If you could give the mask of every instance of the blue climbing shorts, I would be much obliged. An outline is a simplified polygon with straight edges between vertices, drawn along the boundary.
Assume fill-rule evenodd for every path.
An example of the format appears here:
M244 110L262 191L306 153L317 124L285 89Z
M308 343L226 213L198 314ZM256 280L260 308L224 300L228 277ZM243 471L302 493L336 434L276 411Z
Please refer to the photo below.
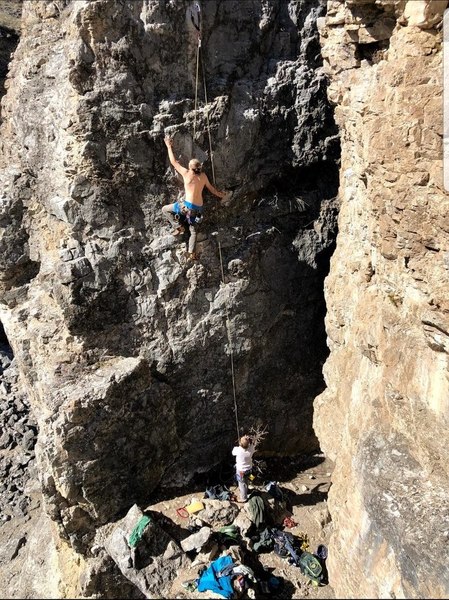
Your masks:
M203 210L203 206L199 206L191 203L183 199L182 204L186 209L190 210L194 210L198 212L202 212ZM174 205L174 210L175 214L182 214L182 207L180 202L175 202Z

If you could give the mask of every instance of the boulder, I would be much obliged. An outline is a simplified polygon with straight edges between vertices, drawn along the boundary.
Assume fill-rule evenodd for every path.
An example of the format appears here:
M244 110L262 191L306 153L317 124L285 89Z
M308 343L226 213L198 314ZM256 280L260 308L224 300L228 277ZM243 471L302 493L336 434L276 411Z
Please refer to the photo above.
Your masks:
M159 598L168 597L168 593L179 569L187 568L191 562L180 546L152 519L146 527L140 540L134 548L129 545L128 541L132 531L144 514L135 504L123 519L115 524L104 542L104 548L117 565L122 574L130 581L148 598Z

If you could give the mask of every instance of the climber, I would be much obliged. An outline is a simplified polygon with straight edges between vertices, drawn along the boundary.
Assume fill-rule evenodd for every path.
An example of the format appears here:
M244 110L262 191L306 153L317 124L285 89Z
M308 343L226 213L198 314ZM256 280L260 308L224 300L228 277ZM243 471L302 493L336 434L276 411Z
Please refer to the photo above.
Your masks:
M252 457L255 451L255 446L251 437L245 435L240 438L239 442L239 446L235 446L232 451L232 455L236 456L236 474L240 495L239 503L244 503L247 501L248 487L248 479L251 474L253 464L252 461Z
M225 193L218 190L211 184L206 174L202 172L202 165L196 158L189 161L188 168L183 167L176 159L173 152L172 139L166 136L164 140L167 147L170 162L177 172L181 174L184 182L185 197L182 201L163 206L162 211L163 214L174 228L173 235L178 236L186 230L179 220L188 223L190 236L188 247L187 257L196 260L195 247L197 233L196 226L202 221L203 203L202 193L205 186L212 194L221 199L225 197Z

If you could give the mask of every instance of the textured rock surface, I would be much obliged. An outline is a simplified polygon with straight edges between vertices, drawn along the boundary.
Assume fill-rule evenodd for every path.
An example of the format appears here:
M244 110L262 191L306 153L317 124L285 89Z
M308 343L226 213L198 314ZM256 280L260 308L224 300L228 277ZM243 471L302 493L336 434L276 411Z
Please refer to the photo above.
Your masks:
M0 3L0 99L6 91L4 85L11 57L18 43L20 27L20 20L22 9L22 0L18 0L15 2L11 0L1 0Z
M32 488L37 477L34 449L37 435L37 427L35 419L30 413L30 407L27 398L18 385L18 374L14 359L11 363L8 347L0 345L0 397L1 423L0 448L0 468L2 475L2 480L0 484L0 521L6 521L13 517L26 515L30 499L28 486Z
M36 451L47 512L58 525L61 536L75 549L87 553L97 526L124 515L135 502L142 506L157 485L180 485L227 457L236 435L230 363L232 349L241 427L267 422L271 431L264 450L278 455L318 448L312 425L312 400L323 387L321 367L326 355L322 287L335 234L336 217L334 161L338 140L326 97L326 79L322 71L316 20L325 10L324 3L303 0L269 3L206 2L203 8L203 61L208 102L199 86L200 106L194 115L196 34L190 18L193 2L57 0L25 2L20 42L13 57L2 107L0 225L0 320L4 325L40 430ZM169 237L160 214L161 205L179 196L179 182L169 170L163 138L164 130L174 135L176 152L184 162L194 153L204 160L209 175L216 173L216 186L233 192L230 206L217 208L217 201L206 197L207 213L198 244L199 263L184 262L184 245ZM98 584L108 566L97 564ZM95 589L95 579L88 579L86 589Z
M154 598L167 597L177 573L181 569L187 568L191 561L177 543L152 519L143 532L142 537L134 549L130 548L127 541L134 528L144 514L135 504L123 519L116 524L105 540L104 545L106 551L118 566L122 574L138 588L146 598Z
M337 597L356 598L443 598L449 595L448 557L449 514L448 509L448 453L447 448L449 317L448 303L449 197L442 187L442 53L441 14L448 2L335 2L329 2L327 17L319 22L326 67L332 79L328 94L336 105L336 119L341 129L342 141L339 234L326 285L328 342L331 352L324 368L327 389L315 402L314 424L323 450L336 463L329 502L334 528L329 555L329 573Z

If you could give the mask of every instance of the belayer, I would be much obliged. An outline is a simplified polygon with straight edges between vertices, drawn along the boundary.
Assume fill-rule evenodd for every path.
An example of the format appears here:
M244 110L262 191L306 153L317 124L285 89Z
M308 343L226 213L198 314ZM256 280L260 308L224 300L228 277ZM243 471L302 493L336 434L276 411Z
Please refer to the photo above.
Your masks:
M239 446L235 446L232 450L232 455L236 457L236 477L240 494L240 498L237 502L244 503L248 500L248 480L252 472L253 462L252 458L255 451L255 445L252 438L247 435L243 435L239 441Z
M202 221L203 205L202 193L205 186L212 194L221 199L227 195L216 189L210 182L207 176L202 170L202 165L199 160L194 158L189 161L188 168L183 167L176 159L173 152L173 143L171 137L165 137L164 141L167 147L170 163L183 178L185 195L183 200L162 207L162 213L174 228L173 235L181 235L185 230L182 221L187 223L190 234L187 257L196 260L195 248L197 233L196 227Z

